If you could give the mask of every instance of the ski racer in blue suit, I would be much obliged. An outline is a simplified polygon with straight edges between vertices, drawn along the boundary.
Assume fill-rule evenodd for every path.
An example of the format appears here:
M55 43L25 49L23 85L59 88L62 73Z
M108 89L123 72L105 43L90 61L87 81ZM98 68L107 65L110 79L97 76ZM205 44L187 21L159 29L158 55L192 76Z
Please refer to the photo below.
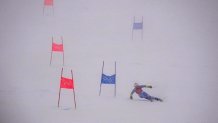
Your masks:
M163 100L159 98L151 96L144 91L143 90L142 88L152 88L152 86L148 85L139 85L138 83L134 83L134 88L131 93L130 96L131 101L133 98L134 97L132 97L134 93L139 94L137 95L141 98L144 98L152 102L152 101L156 100L157 101L161 101L162 103Z

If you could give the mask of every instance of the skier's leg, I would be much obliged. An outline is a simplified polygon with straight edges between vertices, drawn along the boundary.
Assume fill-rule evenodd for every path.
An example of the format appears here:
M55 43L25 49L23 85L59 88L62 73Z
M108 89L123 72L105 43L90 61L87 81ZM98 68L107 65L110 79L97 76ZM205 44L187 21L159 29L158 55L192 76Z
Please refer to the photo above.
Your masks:
M152 96L148 95L147 95L146 99L147 99L152 102L154 99Z
M139 96L141 97L139 98L144 98L152 102L153 100L160 101L162 102L163 100L159 98L152 96L151 96L145 92L142 92Z
M147 93L146 99L150 100L151 101L156 100L157 101L161 101L162 103L163 100L157 97L151 96L148 94Z
M140 98L144 98L152 102L153 100L151 96L145 92L143 92L140 94Z
M151 96L152 100L161 101L162 103L163 100L157 97L155 97Z
M160 98L157 98L156 96L156 100L162 102L164 101Z

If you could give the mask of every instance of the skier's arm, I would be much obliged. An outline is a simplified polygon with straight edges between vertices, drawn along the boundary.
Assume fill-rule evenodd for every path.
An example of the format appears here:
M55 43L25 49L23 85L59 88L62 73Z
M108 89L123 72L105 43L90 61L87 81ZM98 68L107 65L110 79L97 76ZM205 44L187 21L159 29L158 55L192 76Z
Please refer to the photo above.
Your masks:
M134 88L131 93L130 95L130 99L133 99L132 95L135 93L135 88Z
M146 85L147 88L152 88L152 86L150 85Z
M141 87L144 88L142 87L147 88L152 88L152 86L150 85L143 85L139 86Z

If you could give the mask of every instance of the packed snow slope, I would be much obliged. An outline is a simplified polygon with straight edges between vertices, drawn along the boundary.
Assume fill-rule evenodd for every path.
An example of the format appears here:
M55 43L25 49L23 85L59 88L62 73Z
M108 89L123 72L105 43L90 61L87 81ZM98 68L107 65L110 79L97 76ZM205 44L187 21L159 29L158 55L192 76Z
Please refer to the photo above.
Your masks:
M54 0L54 7L46 7L43 15L43 0L0 0L0 7L0 109L0 123L218 123L218 105L218 83L218 47L218 0ZM67 77L71 77L70 70L73 70L77 108L74 108L73 91L71 90L62 89L61 95L60 108L57 107L58 96L62 63L62 53L53 53L53 58L51 66L50 63L52 36L55 42L60 43L63 36L65 62L63 76ZM134 100L129 99L130 92L132 91L134 81L143 84L152 85L153 89L144 89L151 95L156 96L164 99L164 102L151 102L141 99L134 95ZM102 93L99 97L100 82L103 62L104 60L104 73L108 75L114 74L114 63L116 60L117 90L116 97L114 97L114 85L102 85ZM137 22L140 22L143 16L143 39L141 39L141 30L135 30L133 40L132 37L132 28L134 15Z

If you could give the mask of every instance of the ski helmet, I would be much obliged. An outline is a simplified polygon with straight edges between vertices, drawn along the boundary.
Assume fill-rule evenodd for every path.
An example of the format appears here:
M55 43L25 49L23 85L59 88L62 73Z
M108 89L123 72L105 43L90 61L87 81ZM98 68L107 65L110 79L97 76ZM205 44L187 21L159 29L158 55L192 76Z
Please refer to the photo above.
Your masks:
M139 84L138 83L134 83L134 87L138 86Z

